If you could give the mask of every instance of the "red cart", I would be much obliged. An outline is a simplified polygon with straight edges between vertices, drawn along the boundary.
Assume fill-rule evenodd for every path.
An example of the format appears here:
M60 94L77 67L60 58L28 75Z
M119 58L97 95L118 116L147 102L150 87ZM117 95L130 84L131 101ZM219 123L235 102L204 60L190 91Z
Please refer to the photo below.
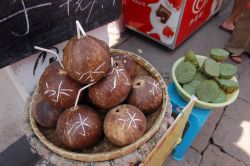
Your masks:
M123 0L123 15L125 22L125 26L140 33L172 49L176 48L179 45L207 21L215 14L218 12L222 4L223 0Z

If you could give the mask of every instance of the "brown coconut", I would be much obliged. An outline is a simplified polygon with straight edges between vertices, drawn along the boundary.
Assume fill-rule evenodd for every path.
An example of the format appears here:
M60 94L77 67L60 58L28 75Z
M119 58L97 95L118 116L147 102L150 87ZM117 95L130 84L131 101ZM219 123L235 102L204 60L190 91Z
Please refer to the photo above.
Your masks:
M120 68L127 70L127 71L131 78L134 78L137 74L137 66L136 62L133 61L128 55L124 54L118 54L114 53L116 54L112 54L112 56L114 60L114 64Z
M48 128L52 128L56 127L57 122L61 113L62 113L63 109L54 107L46 101L44 100L42 100L36 104L36 108L34 110L33 108L32 114L38 124L44 127Z
M81 84L78 83L69 77L65 70L63 70L60 66L58 62L53 62L47 67L43 73L40 78L39 85L39 89L40 93L46 101L47 101L55 107L68 108L74 105L75 100L77 96L78 91L81 87Z
M90 98L93 103L100 108L105 109L109 109L123 102L127 97L129 93L131 86L131 80L129 75L125 69L121 69L116 66L115 67L111 67L107 76L100 81L93 85L94 86L89 87L88 92Z
M134 142L141 137L142 137L146 130L146 119L142 111L141 111L133 105L124 104L116 107L109 111L105 118L104 123L104 132L109 141L116 145L121 146L129 145L130 144Z
M71 38L64 49L63 63L66 70L70 77L82 84L87 84L98 81L104 77L104 76L108 71L110 67L111 60L109 47L106 43L91 36L84 36L79 39L75 37Z
M97 113L91 108L85 105L81 105L79 106L78 107L74 109L73 107L66 110L62 113L58 121L56 131L58 137L64 145L70 148L75 149L81 149L90 147L98 143L102 135L102 123L101 119Z
M156 111L159 106L161 105L162 101L162 91L160 86L157 80L151 77L147 76L138 76L133 80L130 94L128 98L128 103L133 105L140 109L142 112L146 113L150 113Z

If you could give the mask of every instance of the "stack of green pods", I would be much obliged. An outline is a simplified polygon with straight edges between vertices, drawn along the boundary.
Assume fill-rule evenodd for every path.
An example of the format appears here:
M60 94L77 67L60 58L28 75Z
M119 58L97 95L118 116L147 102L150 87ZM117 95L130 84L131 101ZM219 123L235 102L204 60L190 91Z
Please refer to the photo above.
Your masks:
M227 101L227 94L233 93L235 91L239 89L239 85L237 81L230 79L235 76L237 72L237 67L231 64L225 63L221 63L229 57L229 53L222 49L216 48L211 50L210 49L210 54L211 58L206 58L203 63L199 62L195 55L193 51L189 50L185 55L184 62L180 63L177 67L175 72L177 80L182 86L183 88L188 94L197 96L199 100L206 102L213 103L222 103Z

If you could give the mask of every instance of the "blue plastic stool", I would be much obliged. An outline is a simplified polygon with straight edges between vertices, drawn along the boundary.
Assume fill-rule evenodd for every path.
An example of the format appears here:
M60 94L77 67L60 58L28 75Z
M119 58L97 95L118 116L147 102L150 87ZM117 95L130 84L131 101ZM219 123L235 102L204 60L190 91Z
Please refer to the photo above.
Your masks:
M211 109L204 109L196 108L194 107L192 111L188 120L189 124L189 126L187 129L185 134L182 139L181 143L176 146L173 157L174 160L182 160L186 152L191 145L198 134L205 123L211 112ZM168 92L172 106L173 112L177 113L178 115L179 111L177 111L181 108L184 108L187 104L179 95L174 84L175 83L171 83L169 87L168 85Z

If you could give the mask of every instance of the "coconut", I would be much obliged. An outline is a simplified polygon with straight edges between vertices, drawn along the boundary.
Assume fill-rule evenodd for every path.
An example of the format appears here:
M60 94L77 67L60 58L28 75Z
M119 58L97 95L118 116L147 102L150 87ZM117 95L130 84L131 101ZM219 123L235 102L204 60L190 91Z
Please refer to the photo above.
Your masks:
M139 109L132 105L123 104L116 107L110 110L106 116L104 122L104 132L109 141L116 145L121 146L129 145L130 144L134 142L141 137L142 137L146 130L146 119L143 113Z
M65 70L63 70L60 66L58 62L53 62L47 67L43 73L40 78L39 85L39 89L40 93L46 101L47 101L55 107L68 108L74 105L74 102L77 95L78 91L81 87L81 84L78 83L69 77Z
M114 64L120 68L127 70L127 71L131 78L134 78L137 74L137 66L136 62L133 61L128 55L124 54L113 54L112 56L114 60Z
M100 108L105 109L109 109L122 103L127 97L131 88L131 80L129 75L125 69L120 69L119 67L115 66L109 70L109 71L108 75L100 81L90 87L89 86L88 93L90 98L93 103Z
M58 121L56 131L58 137L61 142L68 147L74 149L82 149L90 147L96 144L100 139L102 135L102 122L100 117L93 109L89 107L84 105L80 105L75 108L70 108L64 111L61 115Z
M108 46L106 43L91 36L84 36L79 39L75 37L71 38L64 49L63 63L66 70L70 77L79 82L83 84L87 84L98 81L103 78L105 74L106 74L110 67L111 60L110 59L110 51Z
M156 111L159 106L161 105L162 99L162 91L158 82L154 78L147 76L138 76L133 80L130 94L128 98L128 103L133 105L140 109L142 112L146 113L150 113Z
M53 128L56 127L57 122L61 113L62 113L63 109L54 107L51 105L46 101L42 99L42 100L37 103L35 109L33 109L32 114L35 119L37 123L43 127L49 128Z

